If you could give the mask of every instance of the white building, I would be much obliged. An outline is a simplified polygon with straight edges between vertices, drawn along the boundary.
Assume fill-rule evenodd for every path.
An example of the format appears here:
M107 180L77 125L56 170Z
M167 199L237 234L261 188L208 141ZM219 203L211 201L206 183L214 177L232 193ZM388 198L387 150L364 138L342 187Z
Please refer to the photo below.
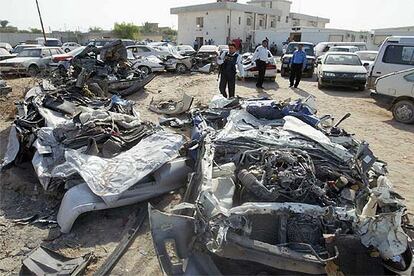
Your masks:
M387 37L394 36L414 36L414 26L409 26L405 27L388 28L380 29L373 29L371 35L371 37L368 42L368 47L372 49L377 49Z
M290 12L291 6L291 2L286 0L253 0L245 4L241 4L234 2L225 0L212 3L181 7L171 9L171 14L178 14L178 33L177 42L181 44L188 44L192 45L196 39L202 44L207 40L212 39L216 45L226 44L230 39L241 38L243 42L250 45L260 43L260 41L255 41L254 33L261 30L275 33L277 30L290 28L298 24L305 26L315 26L323 29L328 22L329 24L329 19Z

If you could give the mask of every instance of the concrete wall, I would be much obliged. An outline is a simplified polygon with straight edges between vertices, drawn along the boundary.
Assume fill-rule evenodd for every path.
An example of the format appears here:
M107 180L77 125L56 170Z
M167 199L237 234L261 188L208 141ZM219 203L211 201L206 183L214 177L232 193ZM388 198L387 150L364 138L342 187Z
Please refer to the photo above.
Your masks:
M182 44L187 44L192 45L196 37L203 37L203 40L213 39L216 44L225 44L228 33L227 14L225 10L214 10L216 11L204 12L197 12L183 13L178 15L178 23L179 29L177 39L177 43ZM196 23L196 17L204 17L204 28L197 28Z
M42 37L42 34L26 33L0 33L0 42L3 42L8 43L13 46L17 45L18 43L23 42L30 40L34 40L37 38ZM48 39L49 38L62 38L57 34L47 34Z

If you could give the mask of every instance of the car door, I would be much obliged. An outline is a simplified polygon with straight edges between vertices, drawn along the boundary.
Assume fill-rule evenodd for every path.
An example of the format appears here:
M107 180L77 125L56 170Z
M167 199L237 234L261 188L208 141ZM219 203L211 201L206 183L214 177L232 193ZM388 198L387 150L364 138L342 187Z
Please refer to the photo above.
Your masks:
M409 88L410 90L411 88L411 96L414 97L414 72L413 72L409 74L405 76L404 75L404 79L408 82Z
M50 49L48 48L43 48L41 52L41 59L39 59L38 64L39 68L43 68L51 62L52 58L52 54Z

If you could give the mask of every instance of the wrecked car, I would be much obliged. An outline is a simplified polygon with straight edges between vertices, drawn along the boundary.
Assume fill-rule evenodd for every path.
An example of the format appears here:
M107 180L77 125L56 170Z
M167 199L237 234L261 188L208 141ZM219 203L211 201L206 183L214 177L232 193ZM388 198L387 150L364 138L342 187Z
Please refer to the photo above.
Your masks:
M386 164L375 157L366 142L359 141L339 127L341 120L334 126L331 116L318 117L312 99L282 102L257 100L247 100L238 104L234 100L218 99L210 108L193 114L193 157L196 161L195 172L190 176L187 191L181 204L174 207L170 213L158 211L149 205L150 226L154 244L161 268L166 275L284 275L289 274L342 275L385 274L390 273L410 275L412 267L412 252L404 229L407 220L407 210L400 197L392 189L392 185L387 178Z

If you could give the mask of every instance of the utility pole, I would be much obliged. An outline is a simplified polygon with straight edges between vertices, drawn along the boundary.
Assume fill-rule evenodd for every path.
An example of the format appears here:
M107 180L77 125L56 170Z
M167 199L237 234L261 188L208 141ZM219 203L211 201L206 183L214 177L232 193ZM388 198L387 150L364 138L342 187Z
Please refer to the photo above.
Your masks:
M36 0L36 3L39 17L41 25L43 35L44 39L44 43L46 44L47 40L46 42L46 37L43 23L40 10L38 2L38 0Z

